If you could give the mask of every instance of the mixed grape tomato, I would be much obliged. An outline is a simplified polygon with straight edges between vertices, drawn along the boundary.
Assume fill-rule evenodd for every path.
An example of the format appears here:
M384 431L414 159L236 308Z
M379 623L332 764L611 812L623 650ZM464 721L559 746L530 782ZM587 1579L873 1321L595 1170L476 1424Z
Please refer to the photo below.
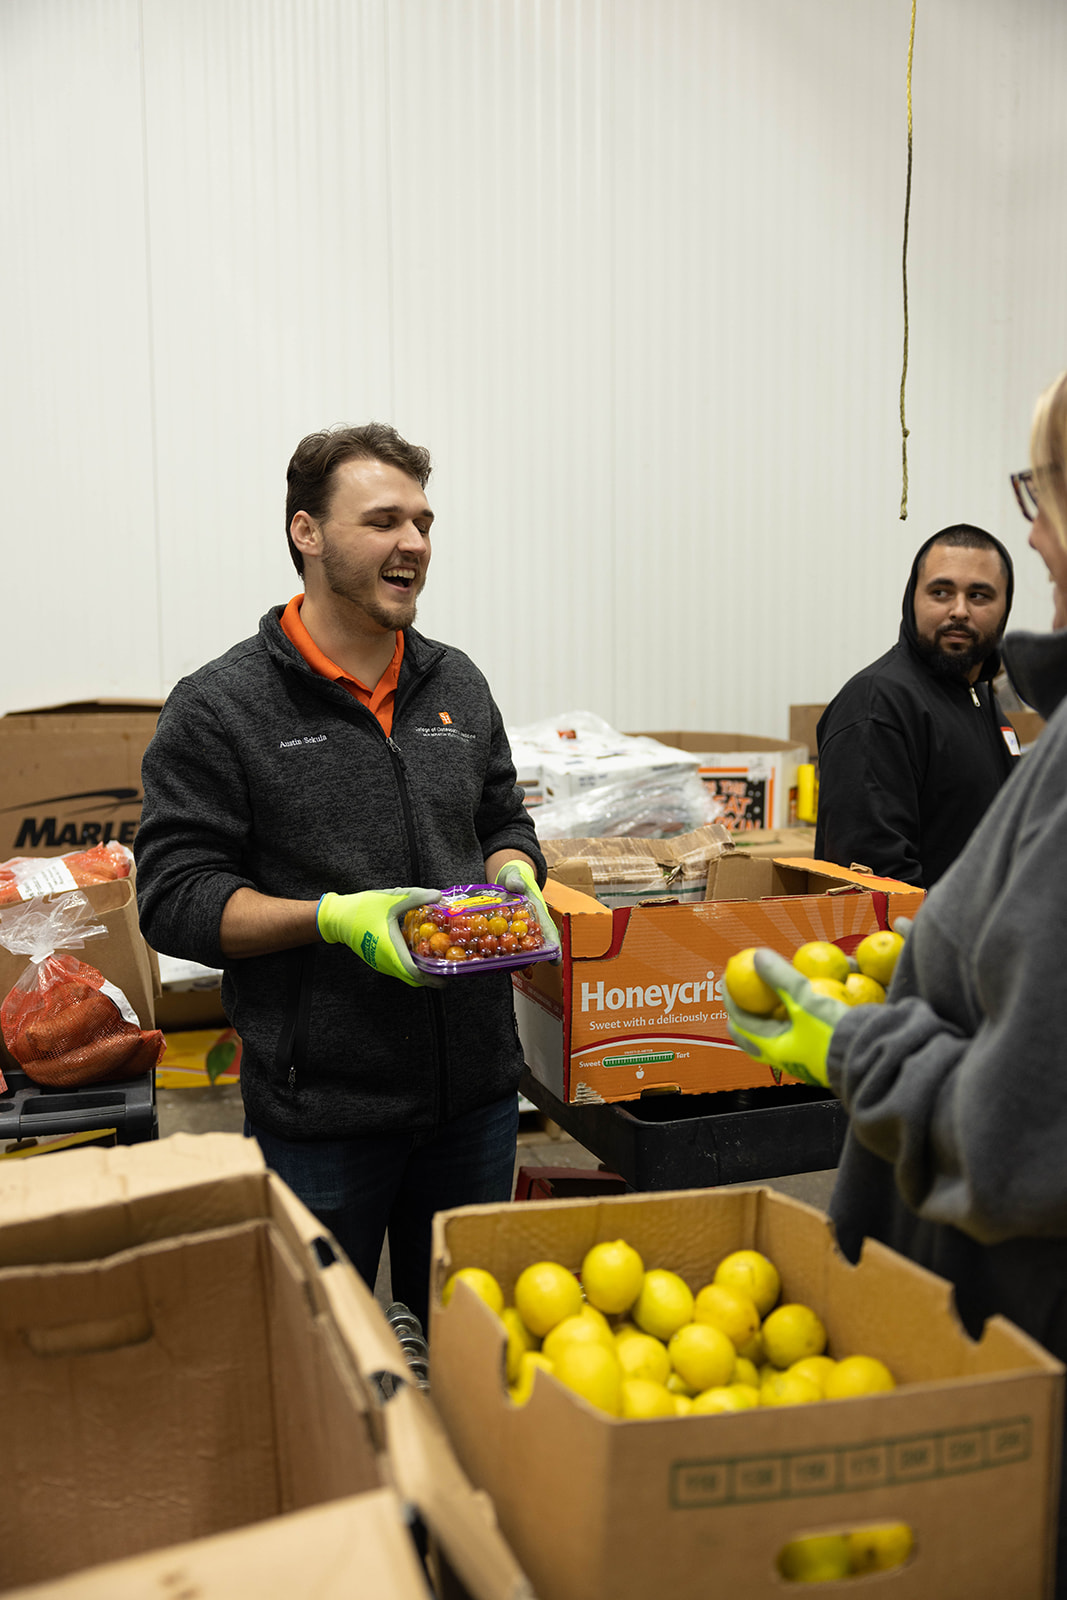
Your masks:
M403 921L403 934L417 965L438 971L467 966L519 966L556 954L556 945L547 945L536 914L525 895L512 893L491 885L470 885L444 891L441 902L409 910Z

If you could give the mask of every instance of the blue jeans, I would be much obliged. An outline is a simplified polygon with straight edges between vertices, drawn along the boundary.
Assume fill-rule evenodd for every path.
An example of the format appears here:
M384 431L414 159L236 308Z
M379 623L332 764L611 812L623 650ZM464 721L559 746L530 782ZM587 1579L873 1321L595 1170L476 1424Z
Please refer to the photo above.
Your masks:
M333 1141L291 1141L277 1137L246 1122L245 1133L257 1139L266 1161L332 1234L373 1292L384 1240L388 1233L393 1298L406 1304L427 1328L431 1251L431 1223L434 1212L466 1204L509 1201L512 1195L519 1112L517 1094L513 1094L429 1131L374 1134Z

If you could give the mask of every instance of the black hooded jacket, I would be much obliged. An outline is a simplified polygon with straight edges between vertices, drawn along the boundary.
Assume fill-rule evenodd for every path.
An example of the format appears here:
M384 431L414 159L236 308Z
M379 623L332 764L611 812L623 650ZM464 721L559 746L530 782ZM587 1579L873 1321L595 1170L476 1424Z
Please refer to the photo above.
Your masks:
M956 859L1016 762L1017 743L990 685L1001 664L998 651L988 656L973 687L962 677L945 676L931 669L918 647L914 603L920 561L932 544L952 530L945 528L926 541L916 555L904 595L899 641L884 655L850 679L825 710L818 724L819 792L815 856L844 865L860 863L879 873L929 889ZM1013 570L1009 553L994 539L1008 571L1006 621L1013 601Z

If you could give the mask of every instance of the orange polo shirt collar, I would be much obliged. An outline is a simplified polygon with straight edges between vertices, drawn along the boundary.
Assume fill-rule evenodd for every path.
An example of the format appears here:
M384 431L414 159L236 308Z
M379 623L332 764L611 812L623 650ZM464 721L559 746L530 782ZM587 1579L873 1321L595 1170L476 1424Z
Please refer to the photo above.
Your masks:
M279 620L282 630L313 671L324 677L337 682L371 711L378 721L387 737L391 735L396 690L404 651L404 634L397 629L395 649L390 663L375 686L370 688L348 675L323 653L308 633L299 612L305 595L301 592L290 600Z

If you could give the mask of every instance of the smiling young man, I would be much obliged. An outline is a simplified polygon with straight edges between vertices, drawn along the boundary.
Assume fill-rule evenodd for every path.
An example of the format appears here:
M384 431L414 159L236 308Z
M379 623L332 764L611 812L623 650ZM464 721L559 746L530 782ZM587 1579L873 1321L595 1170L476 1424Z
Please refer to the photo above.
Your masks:
M962 523L934 534L917 553L904 596L899 641L882 657L849 680L826 709L818 725L819 792L815 856L848 866L854 863L925 888L931 887L959 854L1018 758L1017 740L991 689L999 665L998 648L1011 607L1013 576L1010 555L991 534Z
M518 786L499 711L480 672L464 653L419 635L412 626L430 562L429 455L382 424L312 434L298 446L288 469L287 538L304 591L262 618L258 633L180 682L168 698L143 764L144 805L136 845L141 926L156 950L224 968L223 1004L243 1043L241 1079L248 1124L270 1163L330 1230L371 1285L388 1233L393 1293L426 1321L432 1214L454 1205L511 1198L518 1115L517 1086L522 1064L507 971L432 986L414 966L398 928L403 912L454 884L498 880L531 894L543 919L544 862Z

